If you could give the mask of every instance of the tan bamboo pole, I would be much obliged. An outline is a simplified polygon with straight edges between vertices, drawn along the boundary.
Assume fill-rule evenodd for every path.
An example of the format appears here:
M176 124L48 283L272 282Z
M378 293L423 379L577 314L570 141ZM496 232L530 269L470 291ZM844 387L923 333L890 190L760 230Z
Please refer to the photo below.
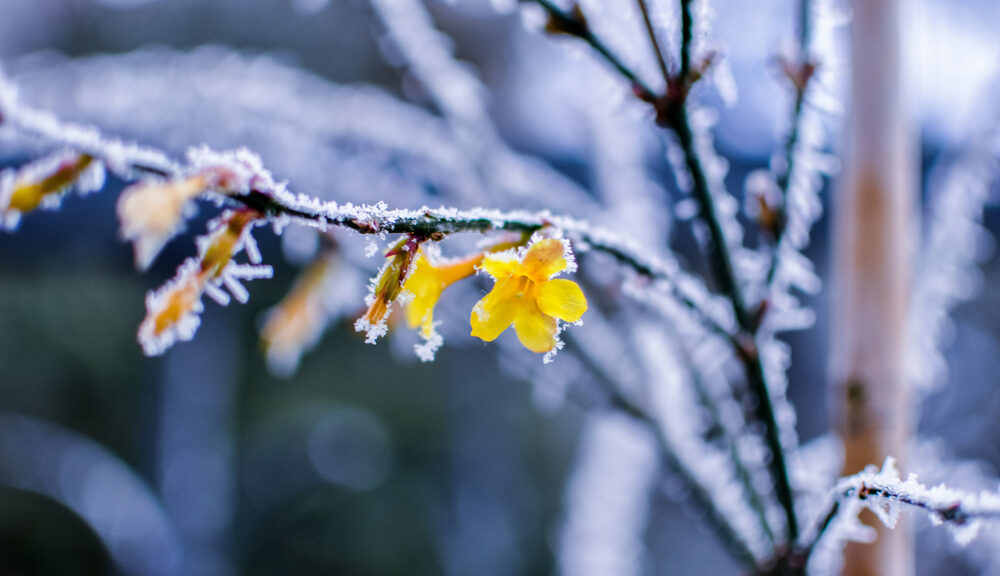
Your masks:
M887 455L902 457L912 429L912 408L904 376L904 339L916 221L914 207L918 182L918 148L903 80L902 51L902 15L909 0L851 0L852 92L844 153L844 171L834 202L834 242L835 250L832 373L834 418L845 447L844 474L852 474L871 464L881 465ZM850 544L846 551L845 576L911 576L914 572L913 539L904 519L894 531L886 529L870 515L862 519L878 530L878 541L873 544Z

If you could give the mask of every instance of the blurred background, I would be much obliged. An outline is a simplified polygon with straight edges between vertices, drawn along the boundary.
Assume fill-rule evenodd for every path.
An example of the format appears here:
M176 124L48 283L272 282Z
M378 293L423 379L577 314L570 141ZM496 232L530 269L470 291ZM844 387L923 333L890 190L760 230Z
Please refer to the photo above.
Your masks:
M131 248L119 240L113 203L123 183L113 181L99 195L67 198L59 211L28 215L15 233L0 233L0 574L253 575L290 574L436 574L527 575L556 573L560 535L585 412L573 403L547 400L484 345L444 346L435 363L420 364L405 344L366 345L350 326L362 303L332 326L291 377L275 377L267 368L257 336L263 313L287 292L296 270L282 255L289 249L266 228L256 234L276 278L254 283L248 306L209 304L195 341L178 345L161 358L145 358L135 340L145 294L171 276L214 210L209 204L145 275L134 271ZM377 17L362 0L0 0L0 65L20 87L23 102L180 154L188 145L251 146L282 179L307 192L324 189L330 176L321 150L312 156L314 141L268 127L268 110L249 116L226 101L247 96L253 84L202 83L206 105L199 114L160 108L190 96L154 66L167 48L217 63L234 57L220 46L244 53L246 70L280 82L287 70L303 70L330 82L374 84L392 95L422 104L427 98L394 60ZM519 15L469 0L427 3L438 27L454 39L456 55L474 65L490 93L489 112L501 135L516 150L538 156L571 178L584 182L588 157L579 137L580 115L566 96L587 89L569 70L588 56L525 28ZM925 180L996 120L999 5L989 0L924 0L913 3L910 45L912 88L918 94ZM723 46L740 99L727 107L716 92L704 98L721 106L715 142L729 164L731 189L739 191L748 172L766 166L785 132L789 102L772 59L794 34L794 3L716 0L713 38ZM958 309L949 347L950 381L926 402L920 422L922 434L943 439L942 451L956 458L979 460L987 474L1000 463L1000 344L1000 261L985 261L981 296ZM654 492L639 572L648 574L693 573L706 566L724 567L707 531L691 531L692 514L666 493ZM828 321L825 293L819 293L815 328L794 335L790 391L803 443L827 433L825 367ZM927 541L942 553L919 567L922 574L976 572L976 566L941 541ZM809 253L825 276L829 249L826 219L815 228ZM128 75L106 73L100 55L137 52ZM675 187L662 153L650 153L649 171L669 191ZM295 111L298 90L318 90L307 82L290 87L279 105ZM149 90L147 103L114 102L113 94ZM4 148L0 160L7 166L26 160L16 149ZM987 209L986 227L1000 229L1000 212ZM839 142L836 118L829 121L830 142ZM354 199L380 200L356 187Z

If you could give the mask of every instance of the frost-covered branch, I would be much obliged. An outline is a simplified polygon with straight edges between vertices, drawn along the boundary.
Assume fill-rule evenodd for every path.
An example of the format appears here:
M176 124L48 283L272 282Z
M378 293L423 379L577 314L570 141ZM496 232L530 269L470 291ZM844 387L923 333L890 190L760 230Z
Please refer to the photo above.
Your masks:
M546 27L547 32L558 34L564 34L576 37L587 43L597 52L620 74L630 81L635 92L644 98L653 96L656 92L645 82L608 47L603 41L594 34L578 4L572 10L563 10L549 0L534 0L537 4L543 8L549 17Z
M609 407L614 409L635 420L650 432L667 467L679 476L685 485L691 492L691 497L705 513L708 521L732 555L748 569L755 569L758 564L757 558L743 536L732 524L732 518L722 510L711 492L679 457L659 420L642 405L630 398L612 384L606 384L605 391ZM610 374L601 381L605 383L614 382ZM586 359L586 354L580 357Z
M918 260L918 272L913 290L909 316L910 328L906 353L907 376L918 394L928 394L946 377L946 363L941 350L947 329L951 309L957 304L974 296L981 281L977 265L989 245L990 237L982 222L985 207L994 201L990 187L997 177L998 159L997 139L999 135L997 118L992 118L988 127L953 158L939 163L931 173L930 181L931 195L927 212L927 239Z
M870 541L872 529L858 522L856 516L863 508L872 511L886 527L894 528L903 508L919 509L927 513L933 524L949 526L958 544L968 544L977 536L984 523L1000 523L1000 493L987 491L973 493L950 489L944 485L928 487L920 483L913 473L905 480L901 479L894 459L889 457L880 471L873 466L861 473L840 480L830 495L830 504L811 529L800 542L793 556L797 565L804 566L821 539L834 537L846 540ZM837 534L830 534L835 526Z
M799 4L799 35L794 52L779 58L783 73L792 89L793 103L788 133L780 153L772 159L770 170L753 174L747 181L748 204L762 228L769 236L773 246L761 296L765 309L763 329L772 333L798 329L811 325L813 313L801 307L798 299L791 293L794 288L812 295L820 290L820 281L810 262L802 253L809 242L810 230L823 211L819 195L824 176L836 170L836 162L822 151L826 139L821 107L825 77L830 75L834 66L817 67L820 51L825 64L834 59L828 48L828 37L838 23L832 14L818 20L813 13L833 10L824 3L811 0L802 0ZM811 41L816 24L823 24L816 32L817 40Z
M756 316L748 308L733 265L731 240L727 237L716 203L716 195L705 168L702 151L691 123L687 103L689 88L694 79L691 67L691 46L693 38L693 14L690 0L680 0L682 28L680 76L668 82L668 91L660 96L651 90L594 35L578 5L571 11L563 11L546 0L536 0L550 16L547 30L577 37L586 42L599 53L627 79L632 82L636 96L654 106L657 124L670 130L676 137L682 153L682 162L690 181L691 191L699 208L700 217L707 227L714 248L710 255L715 280L720 290L728 299L742 335L734 341L739 357L743 361L750 389L756 400L758 419L764 424L766 441L771 454L770 461L778 498L784 510L789 538L794 541L798 534L797 521L788 476L780 430L755 334L759 327Z
M682 271L675 261L654 256L652 250L630 243L609 230L595 227L584 221L545 212L440 209L392 210L383 204L369 205L340 204L289 192L283 183L277 182L256 156L247 150L219 153L203 148L190 150L187 163L177 163L157 149L136 146L104 135L94 128L59 121L53 116L18 104L9 85L0 84L0 114L5 121L2 125L40 141L48 146L77 150L97 159L112 173L128 181L151 176L181 181L199 176L206 170L224 169L232 177L224 187L204 185L209 191L214 188L225 201L240 203L260 213L279 229L293 222L321 228L342 227L364 234L408 234L429 239L439 239L448 234L462 232L508 231L531 232L547 227L555 228L577 241L581 250L593 250L608 254L640 275L656 282L651 284L674 294L687 306L696 311L720 334L732 334L734 329L731 319L699 281Z

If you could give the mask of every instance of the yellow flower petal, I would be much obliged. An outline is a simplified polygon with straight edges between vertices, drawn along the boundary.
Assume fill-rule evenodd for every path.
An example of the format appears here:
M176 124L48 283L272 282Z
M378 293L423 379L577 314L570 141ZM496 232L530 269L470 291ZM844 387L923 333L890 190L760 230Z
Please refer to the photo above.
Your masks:
M502 332L514 322L519 309L523 307L522 298L519 297L519 279L507 279L498 280L492 291L479 301L473 309L470 320L472 329L471 335L488 342L495 340Z
M565 279L555 279L537 284L537 306L544 314L570 322L575 322L579 320L588 308L587 300L577 282Z
M524 256L520 271L537 282L544 282L568 266L564 256L565 248L560 240L552 239L542 239L531 245Z
M31 211L38 207L47 196L61 192L74 183L94 160L92 156L85 154L79 154L60 162L53 171L37 180L26 180L19 179L15 182L8 208L24 213Z
M421 249L413 271L406 281L404 290L413 294L414 298L406 307L406 318L410 328L422 327L422 333L425 338L430 338L433 333L433 309L444 290L453 283L472 275L482 258L481 254L438 267L431 264Z
M521 265L513 251L508 251L495 254L488 254L484 257L480 266L484 270L495 279L499 280L507 278L514 274Z
M542 353L552 350L556 344L557 320L544 314L533 301L527 301L519 308L513 324L520 343L533 352Z
M245 228L255 220L260 214L251 210L241 210L230 214L213 235L201 258L200 275L207 280L218 278L229 262Z
M405 285L404 290L413 294L413 299L406 305L406 315L407 323L411 329L421 325L424 336L428 336L433 325L433 309L445 286L438 278L432 265L423 257L419 257L413 270Z

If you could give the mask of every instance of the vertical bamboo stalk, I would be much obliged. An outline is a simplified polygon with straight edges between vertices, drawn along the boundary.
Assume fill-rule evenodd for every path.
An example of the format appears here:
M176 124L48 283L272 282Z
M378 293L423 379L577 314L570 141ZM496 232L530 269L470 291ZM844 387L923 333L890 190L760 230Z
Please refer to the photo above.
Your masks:
M902 456L912 429L911 403L904 376L904 338L915 222L913 204L916 191L918 150L912 129L903 77L901 41L902 14L907 0L851 0L852 93L845 152L845 169L835 201L834 331L831 370L836 425L845 445L845 474L852 474L871 464L880 465L887 455ZM895 530L887 530L871 516L862 519L878 530L878 541L873 545L853 544L846 548L845 576L908 576L914 573L912 533L902 520Z

